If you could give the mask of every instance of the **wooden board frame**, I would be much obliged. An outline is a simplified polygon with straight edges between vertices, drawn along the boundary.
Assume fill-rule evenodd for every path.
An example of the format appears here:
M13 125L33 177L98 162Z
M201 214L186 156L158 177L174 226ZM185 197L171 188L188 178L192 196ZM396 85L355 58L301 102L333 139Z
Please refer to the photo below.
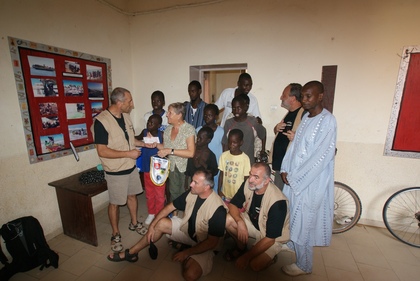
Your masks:
M398 76L392 108L388 130L385 144L384 155L411 158L420 158L420 110L415 109L420 103L420 93L419 89L420 83L417 77L420 73L419 61L420 55L420 46L405 46L402 53Z
M72 143L76 152L80 152L94 148L92 131L90 130L95 116L108 107L111 88L111 63L110 59L93 55L16 38L8 37L11 56L17 91L29 161L32 164L68 155L73 155L70 142Z

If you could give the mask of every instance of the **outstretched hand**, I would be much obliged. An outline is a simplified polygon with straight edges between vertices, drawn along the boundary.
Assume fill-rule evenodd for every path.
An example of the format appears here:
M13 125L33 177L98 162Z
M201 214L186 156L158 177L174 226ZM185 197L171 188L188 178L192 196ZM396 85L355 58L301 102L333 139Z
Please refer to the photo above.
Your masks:
M138 158L141 154L141 151L138 149L131 149L133 150L129 150L127 153L128 158L134 159L134 160Z

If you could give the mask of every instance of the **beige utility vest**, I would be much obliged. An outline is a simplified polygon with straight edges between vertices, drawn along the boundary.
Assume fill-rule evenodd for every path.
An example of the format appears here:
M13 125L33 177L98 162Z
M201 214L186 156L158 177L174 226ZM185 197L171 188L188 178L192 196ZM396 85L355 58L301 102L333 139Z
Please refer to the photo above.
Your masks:
M289 203L287 198L280 189L270 182L265 192L261 202L259 217L258 221L259 229L262 235L262 237L266 237L266 225L268 218L268 214L271 207L274 203L281 200L285 200L287 204L287 212L283 226L282 232L281 236L276 238L274 241L284 243L290 240L289 217ZM249 189L249 181L247 180L244 187L245 201L243 205L248 213L250 208L254 192Z
M213 191L210 196L207 198L199 209L196 218L196 233L197 241L200 242L207 239L208 233L209 221L212 217L217 209L222 206L227 209L221 198ZM191 216L195 203L197 199L198 195L194 195L190 192L186 198L186 204L185 213L183 218L181 224L180 230L188 235L188 221Z
M129 138L129 141L127 142L124 131L122 130L114 116L107 110L105 110L98 115L96 119L101 122L105 129L108 133L108 143L107 147L114 150L121 151L127 151L135 149L134 141L135 137L134 128L131 120L129 114L122 113ZM116 158L114 159L99 157L101 161L104 170L108 172L117 172L130 169L135 166L136 160L129 158Z

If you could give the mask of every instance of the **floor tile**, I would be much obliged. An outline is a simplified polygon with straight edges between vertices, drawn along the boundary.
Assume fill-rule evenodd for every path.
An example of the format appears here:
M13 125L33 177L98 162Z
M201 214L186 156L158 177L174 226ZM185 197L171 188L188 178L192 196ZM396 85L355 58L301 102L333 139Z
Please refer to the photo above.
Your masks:
M327 277L328 275L328 281L364 281L363 277L362 276L359 272L352 272L334 268L330 267L326 267Z
M314 247L314 255L313 270L312 274L295 277L286 276L281 270L282 266L293 263L296 259L293 253L283 252L279 253L277 262L267 269L258 273L248 269L243 271L236 268L233 262L226 262L223 257L223 253L234 246L234 241L230 238L224 241L223 249L214 259L213 270L209 275L202 277L199 281L263 281L267 280L298 281L400 281L418 281L420 274L420 249L402 243L393 237L386 228L358 225L346 232L333 235L330 247ZM39 272L38 268L23 273L17 273L9 281L81 281L96 280L103 281L150 280L156 281L169 280L179 281L183 280L180 263L172 261L172 256L178 251L168 245L168 239L165 235L156 243L159 253L157 260L151 260L148 253L147 248L139 253L139 259L136 263L122 262L109 262L106 257L111 252L110 245L111 230L106 207L95 214L96 227L98 236L98 247L93 246L73 239L63 234L58 235L48 241L51 248L59 253L59 269L49 268ZM124 247L128 248L136 243L142 236L128 229L130 217L127 207L123 205L120 209L120 229ZM147 210L144 194L139 197L138 221L142 221L147 215Z
M119 281L136 280L152 280L154 279L150 279L154 272L151 270L143 268L130 264L129 264L119 273L117 275L114 279L111 280L115 281ZM170 279L162 279L159 281L166 280L172 280Z
M94 280L107 281L111 281L117 274L111 272L95 266L92 266L75 281L90 281Z
M87 249L81 249L80 251L71 257L66 261L62 264L61 264L59 268L75 275L79 276L81 275L97 262L102 256L98 253Z
M72 281L76 280L78 276L75 275L63 270L59 268L50 272L44 277L41 279L39 280L46 281Z
M400 280L392 269L386 269L369 265L362 264L358 264L358 266L360 270L362 276L365 281L379 281L377 280L384 281L400 281Z
M358 269L353 257L352 254L345 251L340 251L332 249L324 248L322 250L322 255L324 262L325 266L327 266L335 268L353 272L358 272Z
M415 265L404 263L405 262L390 261L391 266L396 274L399 278L402 281L418 281L420 278L419 273L420 275L419 268L419 262Z
M390 266L386 259L383 255L380 249L374 244L373 243L370 247L358 245L351 245L350 248L353 256L356 262L384 268L390 268Z
M16 273L16 274L12 276L9 280L12 281L35 281L39 280L39 279L25 273Z

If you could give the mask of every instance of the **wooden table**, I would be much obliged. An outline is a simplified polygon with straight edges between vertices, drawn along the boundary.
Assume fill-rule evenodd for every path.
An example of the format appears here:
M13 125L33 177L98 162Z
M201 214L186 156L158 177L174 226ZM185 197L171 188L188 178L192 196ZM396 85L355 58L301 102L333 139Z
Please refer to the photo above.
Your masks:
M49 183L49 185L55 187L57 196L64 234L81 241L96 246L98 245L95 221L91 198L107 190L107 186L106 181L99 183L85 184L81 184L79 180L80 175L89 171L96 170L96 168L92 168L74 175Z

